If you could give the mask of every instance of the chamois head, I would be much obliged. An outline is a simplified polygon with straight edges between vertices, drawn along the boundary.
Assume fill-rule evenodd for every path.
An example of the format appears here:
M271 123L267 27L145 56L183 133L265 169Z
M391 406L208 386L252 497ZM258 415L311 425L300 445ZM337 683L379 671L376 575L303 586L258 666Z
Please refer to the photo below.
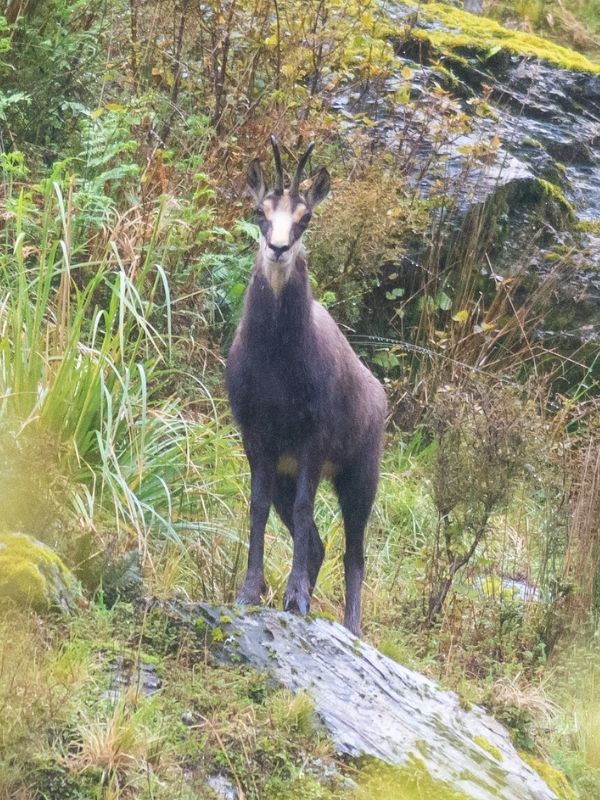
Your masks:
M284 187L284 178L279 147L275 136L271 136L276 170L275 188L268 189L259 160L254 158L249 167L247 177L248 185L256 201L256 214L260 232L260 251L265 260L276 269L286 272L294 261L300 246L301 238L311 219L312 211L328 194L330 186L330 178L326 169L322 168L318 171L311 185L305 193L300 192L300 185L306 163L314 147L314 143L310 143L299 162L293 179L288 189ZM279 277L285 279L286 275Z

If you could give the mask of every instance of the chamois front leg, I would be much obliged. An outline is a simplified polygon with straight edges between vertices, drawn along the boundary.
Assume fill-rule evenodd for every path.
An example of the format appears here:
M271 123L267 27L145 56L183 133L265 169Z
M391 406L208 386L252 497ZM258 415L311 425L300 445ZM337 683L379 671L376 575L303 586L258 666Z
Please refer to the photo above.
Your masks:
M316 575L311 575L311 539L314 535L313 531L314 525L313 516L315 496L320 479L323 460L321 456L316 454L313 449L308 445L299 461L299 469L296 494L293 507L293 528L294 532L292 568L284 596L284 610L289 611L297 611L304 616L309 613L312 590L316 581Z
M251 472L250 529L250 535L247 573L242 587L237 597L236 603L243 605L258 605L262 594L266 592L267 588L264 577L263 561L264 557L264 541L265 529L271 505L275 472L275 463L265 454L255 455L246 446Z

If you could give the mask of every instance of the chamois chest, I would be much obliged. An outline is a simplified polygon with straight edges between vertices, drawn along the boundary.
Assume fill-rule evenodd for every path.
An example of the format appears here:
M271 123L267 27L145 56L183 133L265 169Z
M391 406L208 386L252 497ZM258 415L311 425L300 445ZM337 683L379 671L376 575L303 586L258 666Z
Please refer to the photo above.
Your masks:
M317 421L319 414L315 377L309 367L301 358L285 357L283 353L271 352L266 359L257 358L256 353L240 348L239 352L230 354L227 371L227 382L234 415L243 428L254 427L264 436L275 439L283 444L292 444L297 440L304 438Z
M280 298L275 298L270 290L266 291L259 274L250 286L244 316L228 358L226 380L234 415L243 428L253 428L265 436L287 446L305 437L319 420L323 398L323 377L317 363L312 342L310 297L302 282L292 282L284 291Z

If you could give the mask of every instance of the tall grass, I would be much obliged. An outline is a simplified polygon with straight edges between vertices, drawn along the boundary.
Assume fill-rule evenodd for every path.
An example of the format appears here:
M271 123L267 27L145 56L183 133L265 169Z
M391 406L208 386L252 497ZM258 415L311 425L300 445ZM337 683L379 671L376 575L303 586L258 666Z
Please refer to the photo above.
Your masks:
M169 246L164 207L157 207L152 232L134 273L121 258L118 241L108 230L101 245L74 240L73 231L82 227L74 209L72 189L49 183L34 198L22 190L13 195L0 256L0 424L11 433L14 448L26 440L48 438L53 444L50 457L68 481L71 512L83 529L115 528L124 549L134 543L142 555L149 555L151 538L182 548L187 538L206 539L202 554L210 559L215 553L209 540L217 527L222 535L237 542L237 532L228 528L233 519L228 512L226 524L212 526L211 512L224 493L215 491L215 473L225 450L227 459L236 453L230 430L220 419L215 400L200 382L206 413L193 415L180 398L169 393L168 380L172 347L172 301L163 259Z

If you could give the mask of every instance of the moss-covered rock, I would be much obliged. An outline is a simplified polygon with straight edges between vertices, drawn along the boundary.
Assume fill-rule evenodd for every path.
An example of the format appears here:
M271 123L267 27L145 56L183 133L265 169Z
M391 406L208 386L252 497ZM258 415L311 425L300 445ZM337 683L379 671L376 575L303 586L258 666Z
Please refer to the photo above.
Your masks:
M493 20L471 14L455 7L438 2L434 2L418 7L424 19L431 24L414 30L414 35L431 43L439 52L449 52L473 50L488 54L503 50L521 56L538 59L563 69L594 73L600 73L600 67L580 53L557 44L537 35L517 30L508 29ZM413 5L413 0L404 0L408 6Z
M2 532L0 536L0 601L11 601L19 605L29 606L39 611L46 611L53 607L66 612L76 606L82 597L80 584L56 553L45 544L25 534L12 532Z
M387 800L392 797L401 800L430 800L469 800L469 796L458 790L433 778L417 759L412 759L403 767L397 767L372 759L361 769L356 796L356 800Z

